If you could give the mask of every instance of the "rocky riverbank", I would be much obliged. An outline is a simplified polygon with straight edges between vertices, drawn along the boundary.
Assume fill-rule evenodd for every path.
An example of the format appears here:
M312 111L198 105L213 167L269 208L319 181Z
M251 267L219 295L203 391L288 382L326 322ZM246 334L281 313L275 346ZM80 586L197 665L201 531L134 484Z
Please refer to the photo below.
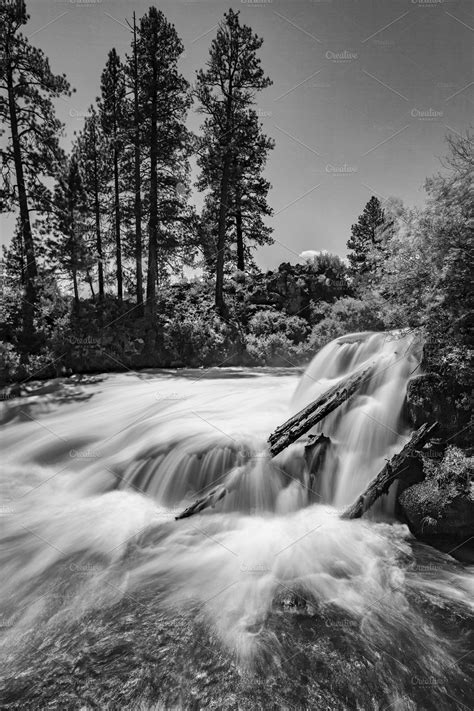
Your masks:
M474 459L470 445L470 413L457 406L455 390L450 391L437 375L429 373L412 378L407 387L407 415L413 427L418 427L421 423L439 421L438 437L427 444L422 450L417 467L417 481L399 492L398 501L401 515L417 538L457 557L474 562Z
M398 500L402 514L413 533L417 538L457 557L474 561L474 458L466 456L465 452L454 446L448 446L440 459L435 460L428 444L421 456L424 479L410 486L399 494Z

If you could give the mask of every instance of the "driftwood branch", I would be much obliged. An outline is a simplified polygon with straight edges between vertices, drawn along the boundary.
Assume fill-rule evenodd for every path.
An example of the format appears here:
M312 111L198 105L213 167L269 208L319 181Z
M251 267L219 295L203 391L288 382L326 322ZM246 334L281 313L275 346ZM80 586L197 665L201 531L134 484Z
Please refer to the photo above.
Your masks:
M372 370L372 365L348 376L340 381L284 423L273 432L268 439L270 446L270 456L273 457L298 439L331 412L348 399L359 389ZM212 507L228 493L226 486L218 485L206 494L195 501L175 518L177 520L186 518L207 508ZM308 445L319 443L320 440L309 442Z
M198 513L204 509L210 507L214 507L216 503L228 493L226 486L219 485L211 490L209 493L195 501L177 516L174 518L177 520L189 517L196 513Z
M406 477L410 476L410 461L418 457L418 452L431 437L437 426L437 422L431 425L425 424L412 434L411 438L399 453L395 454L374 479L369 484L363 493L358 497L356 501L343 512L340 518L347 519L360 518L374 503L381 495L387 493L392 483L397 479L403 480Z
M373 369L371 365L348 376L329 389L313 402L308 405L280 426L269 436L270 452L273 457L298 439L339 406L351 397L361 386Z

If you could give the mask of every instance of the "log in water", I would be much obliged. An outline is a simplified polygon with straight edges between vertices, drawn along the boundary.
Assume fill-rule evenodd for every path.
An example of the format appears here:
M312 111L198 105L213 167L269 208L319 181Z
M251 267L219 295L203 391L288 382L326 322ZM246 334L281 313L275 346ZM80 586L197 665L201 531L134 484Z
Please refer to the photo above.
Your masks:
M275 429L268 438L270 456L274 457L305 434L358 391L361 386L369 381L373 366L367 366L362 369L350 374L319 396L316 400L305 407ZM218 485L196 500L175 518L178 520L187 518L203 511L210 507L214 508L230 491L225 485Z
M316 400L305 407L277 428L268 438L270 453L274 457L310 430L337 408L348 400L366 383L370 381L370 376L373 366L369 365L346 376L319 396Z
M413 468L413 462L417 460L419 451L434 433L437 427L437 422L430 425L425 424L412 434L410 439L400 452L394 455L352 505L345 510L341 517L345 519L360 518L374 503L381 496L387 493L395 481L402 481L410 476Z

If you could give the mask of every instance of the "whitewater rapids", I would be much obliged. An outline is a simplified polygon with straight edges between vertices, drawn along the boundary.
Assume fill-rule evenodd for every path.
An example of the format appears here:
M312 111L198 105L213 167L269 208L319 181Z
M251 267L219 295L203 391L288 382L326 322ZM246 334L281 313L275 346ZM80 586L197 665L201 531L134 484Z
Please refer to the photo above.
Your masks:
M2 708L223 708L312 707L324 709L468 709L470 664L467 634L472 623L473 569L414 541L405 525L390 521L390 500L378 521L340 521L339 508L350 503L410 434L402 412L407 381L418 365L418 353L411 340L379 334L359 334L332 343L317 355L303 377L293 369L221 369L117 374L48 383L29 396L4 402L0 564L2 679ZM311 486L302 444L295 444L273 461L267 456L266 437L277 425L340 378L365 364L374 364L374 372L365 389L316 428L332 439L315 489ZM230 492L210 512L175 522L175 515L218 482Z

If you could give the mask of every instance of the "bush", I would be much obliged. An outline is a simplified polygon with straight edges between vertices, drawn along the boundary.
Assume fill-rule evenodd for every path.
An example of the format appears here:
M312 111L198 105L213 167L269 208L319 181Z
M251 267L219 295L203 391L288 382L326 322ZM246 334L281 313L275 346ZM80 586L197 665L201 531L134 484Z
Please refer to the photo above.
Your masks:
M309 329L305 320L296 316L289 316L273 309L266 309L256 313L249 321L249 331L246 341L247 351L253 360L262 365L295 365L300 358L302 349L298 346L306 339Z
M369 302L350 297L344 297L331 304L321 304L313 305L313 315L315 319L322 318L313 328L307 344L308 350L313 353L321 348L335 338L354 332L384 330L384 322L374 303Z
M445 488L453 485L460 490L469 493L472 479L474 478L474 461L473 457L469 457L459 448L451 445L447 448L441 463L436 467L432 467L429 476L435 478L440 488Z
M0 384L11 382L21 377L20 355L13 345L12 343L0 342Z
M308 326L305 320L296 316L291 316L273 309L266 309L256 313L251 319L249 325L249 333L256 336L264 336L271 335L276 333L281 334L294 343L300 343L305 339L308 333Z
M185 365L196 367L203 365L211 365L218 364L225 360L231 351L231 327L223 321L214 313L204 310L199 306L187 303L178 305L174 315L166 320L163 327L163 345L171 364L180 366Z

